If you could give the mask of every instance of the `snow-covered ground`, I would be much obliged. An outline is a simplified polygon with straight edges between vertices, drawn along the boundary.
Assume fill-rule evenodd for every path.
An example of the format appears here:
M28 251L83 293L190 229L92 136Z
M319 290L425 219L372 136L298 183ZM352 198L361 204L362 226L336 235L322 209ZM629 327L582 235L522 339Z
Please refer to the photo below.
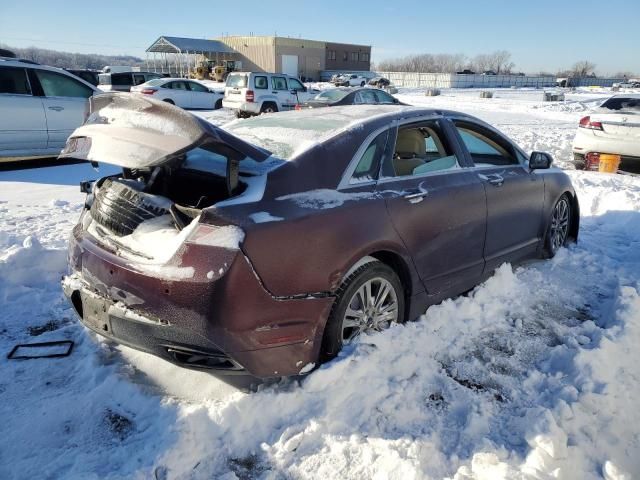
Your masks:
M61 294L59 280L66 267L65 242L84 204L77 181L98 176L87 164L0 173L0 350L5 356L15 344L71 338L76 346L68 358L1 362L0 379L0 478L270 479L293 478L397 479L454 478L459 480L513 478L640 479L640 178L570 171L581 205L582 223L579 243L561 251L554 259L515 267L503 265L492 278L469 294L430 308L419 320L364 339L299 383L286 381L253 394L239 392L205 374L180 369L154 357L104 342L80 326ZM399 98L408 103L461 110L479 116L506 132L527 150L548 150L566 167L578 118L607 93L573 93L565 103L542 103L540 91L499 90L493 99L480 99L477 91L444 91L440 97L425 97L421 90L400 89ZM197 113L217 124L233 119L227 110Z

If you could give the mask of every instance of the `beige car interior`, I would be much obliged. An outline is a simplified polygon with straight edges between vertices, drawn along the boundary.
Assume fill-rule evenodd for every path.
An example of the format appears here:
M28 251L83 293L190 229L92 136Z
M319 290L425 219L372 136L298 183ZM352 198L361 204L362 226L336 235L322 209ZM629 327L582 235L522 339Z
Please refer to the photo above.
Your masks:
M439 137L431 128L425 127L420 128L414 128L400 129L398 133L393 160L393 165L396 176L407 176L420 174L457 167L457 161L455 155L448 155ZM437 152L432 151L428 152L426 146L429 139L432 139Z

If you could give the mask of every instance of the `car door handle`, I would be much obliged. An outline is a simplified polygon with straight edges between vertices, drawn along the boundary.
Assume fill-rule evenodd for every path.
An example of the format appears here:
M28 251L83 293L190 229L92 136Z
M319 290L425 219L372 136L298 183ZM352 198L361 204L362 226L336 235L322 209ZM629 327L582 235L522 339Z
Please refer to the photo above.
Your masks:
M414 203L419 203L430 193L427 191L421 191L413 193L412 193L405 195L404 196L405 199L409 201L409 203L416 204Z
M495 186L501 186L504 182L504 178L499 174L494 174L486 175L480 174L477 176L483 180Z
M59 112L64 110L64 107L58 106L49 106L48 109L50 110L57 111Z

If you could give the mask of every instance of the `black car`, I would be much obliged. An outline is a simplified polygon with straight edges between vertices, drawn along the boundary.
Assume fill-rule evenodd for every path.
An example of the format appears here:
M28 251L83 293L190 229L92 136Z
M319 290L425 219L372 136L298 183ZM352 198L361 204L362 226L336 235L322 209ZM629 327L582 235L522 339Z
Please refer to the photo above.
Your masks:
M368 104L393 104L404 105L396 98L382 90L373 88L356 88L340 87L342 88L329 89L325 90L310 100L301 104L301 108L315 108L333 106Z
M384 88L389 86L391 83L391 81L385 77L377 76L369 80L368 85L373 86L380 88Z
M68 72L97 87L99 80L99 72L94 70L84 69L64 69Z

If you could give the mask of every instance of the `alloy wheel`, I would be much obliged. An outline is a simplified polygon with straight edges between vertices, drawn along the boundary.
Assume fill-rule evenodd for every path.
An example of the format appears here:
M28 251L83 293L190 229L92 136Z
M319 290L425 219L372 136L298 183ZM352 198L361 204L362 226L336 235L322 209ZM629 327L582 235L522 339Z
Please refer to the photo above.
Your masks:
M358 290L354 293L347 306L342 323L342 344L348 344L362 333L366 333L383 330L389 327L391 323L398 321L398 301L397 294L392 284L387 280L381 277L375 277L362 284Z
M552 252L555 254L560 247L564 245L567 237L569 224L569 217L570 207L567 199L563 197L557 203L554 208L552 215L550 229L550 244Z

